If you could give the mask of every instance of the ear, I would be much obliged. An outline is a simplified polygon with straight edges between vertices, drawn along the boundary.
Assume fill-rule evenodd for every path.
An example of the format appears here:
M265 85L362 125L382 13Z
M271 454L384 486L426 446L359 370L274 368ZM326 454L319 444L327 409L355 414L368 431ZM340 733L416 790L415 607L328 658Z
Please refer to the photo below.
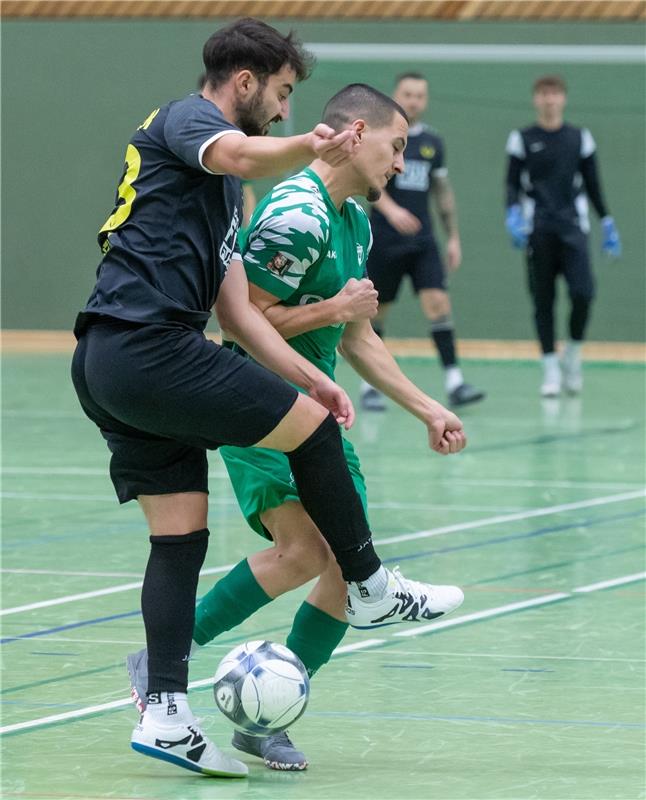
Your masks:
M243 69L233 75L232 80L237 93L245 97L252 95L255 92L258 85L258 80L251 71L247 69Z
M350 128L354 133L356 138L360 141L367 128L365 121L361 119L357 119L351 124Z

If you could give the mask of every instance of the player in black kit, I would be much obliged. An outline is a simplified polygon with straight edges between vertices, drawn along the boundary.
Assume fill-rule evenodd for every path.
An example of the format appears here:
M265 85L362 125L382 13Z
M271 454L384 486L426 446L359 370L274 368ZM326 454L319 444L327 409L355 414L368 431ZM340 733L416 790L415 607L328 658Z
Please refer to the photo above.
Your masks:
M459 406L481 400L485 393L465 382L457 359L454 327L445 266L433 231L429 202L431 193L447 236L446 249L446 262L449 271L457 270L462 260L455 199L449 182L443 141L435 131L419 120L427 105L427 81L423 75L411 72L398 76L392 98L405 109L411 124L405 156L405 173L392 177L370 216L375 241L366 268L379 294L379 311L372 324L379 336L383 336L385 320L405 275L409 275L423 311L431 326L431 334L445 372L445 385L450 405ZM385 409L385 399L376 389L363 382L361 392L362 408L378 411Z
M187 703L188 661L194 623L197 582L207 549L207 451L223 444L266 447L286 452L302 503L333 550L356 606L392 599L391 617L398 620L433 587L398 577L396 588L375 552L363 509L347 466L337 423L351 425L354 410L345 392L286 343L249 299L249 289L235 239L242 213L240 179L281 173L316 156L334 167L349 162L361 143L350 128L339 133L322 124L308 134L283 138L265 138L272 122L287 118L293 85L308 76L308 56L292 38L255 19L242 19L219 30L203 46L207 81L201 92L152 110L128 143L116 204L98 236L103 255L94 289L74 328L78 341L72 364L72 380L84 411L99 427L112 453L110 472L120 502L138 499L149 525L151 547L141 595L148 656L147 707L130 739L134 750L209 776L245 777L247 765L225 755L202 733ZM459 419L438 414L430 437L437 453L459 452L466 443ZM203 332L213 306L223 330L259 363L209 341ZM286 379L309 394L299 393Z
M537 124L510 133L507 144L508 163L506 183L506 226L514 246L527 251L529 289L533 301L536 330L543 356L542 397L558 396L563 389L572 395L582 390L581 350L594 292L594 284L588 251L588 198L601 220L603 252L612 257L620 256L621 246L617 229L603 199L597 168L595 143L589 130L563 123L563 113L566 102L566 85L561 77L548 75L536 80L533 87L533 99L537 114ZM567 282L570 300L569 335L560 363L555 350L554 310L556 279L561 273Z

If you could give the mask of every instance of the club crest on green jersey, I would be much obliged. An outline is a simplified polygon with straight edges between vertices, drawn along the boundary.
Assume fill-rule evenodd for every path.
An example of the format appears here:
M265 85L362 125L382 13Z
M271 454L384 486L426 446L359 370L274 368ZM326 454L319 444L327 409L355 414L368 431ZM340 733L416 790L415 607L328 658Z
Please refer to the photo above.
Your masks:
M267 270L277 275L282 276L294 262L285 255L281 253L277 253L266 265Z

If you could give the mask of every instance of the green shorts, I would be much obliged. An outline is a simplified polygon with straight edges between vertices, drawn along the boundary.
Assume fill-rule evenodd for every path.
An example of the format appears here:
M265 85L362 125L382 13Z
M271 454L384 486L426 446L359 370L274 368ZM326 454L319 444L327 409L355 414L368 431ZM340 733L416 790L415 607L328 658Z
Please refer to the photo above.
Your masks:
M245 518L254 531L271 540L271 536L262 523L260 517L266 510L278 507L288 501L300 501L287 456L277 451L261 448L243 448L223 445L219 450L230 477L238 503ZM354 485L360 497L364 510L367 515L367 500L365 480L361 472L359 460L351 443L342 437L344 453Z

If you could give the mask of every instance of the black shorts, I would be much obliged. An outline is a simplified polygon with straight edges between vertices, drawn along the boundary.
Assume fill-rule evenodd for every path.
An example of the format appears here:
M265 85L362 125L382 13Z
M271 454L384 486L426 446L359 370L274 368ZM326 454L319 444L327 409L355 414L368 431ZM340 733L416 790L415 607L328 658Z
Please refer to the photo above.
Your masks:
M537 229L530 235L527 252L528 275L530 292L535 298L554 295L556 278L560 273L565 278L570 296L580 296L591 300L596 292L589 257L587 235L578 228L573 227L563 231L557 231Z
M138 325L107 317L89 327L80 338L72 362L72 379L83 410L100 429L111 452L110 473L120 503L127 502L142 494L150 495L208 490L206 450L227 444L245 447L255 444L273 430L294 404L298 395L296 389L262 366L206 339L201 332L185 327L169 324Z
M377 232L367 264L368 275L378 292L380 302L389 303L396 299L404 275L409 275L416 293L423 289L434 289L447 290L446 272L435 239L431 236L418 237L390 236L381 237Z

